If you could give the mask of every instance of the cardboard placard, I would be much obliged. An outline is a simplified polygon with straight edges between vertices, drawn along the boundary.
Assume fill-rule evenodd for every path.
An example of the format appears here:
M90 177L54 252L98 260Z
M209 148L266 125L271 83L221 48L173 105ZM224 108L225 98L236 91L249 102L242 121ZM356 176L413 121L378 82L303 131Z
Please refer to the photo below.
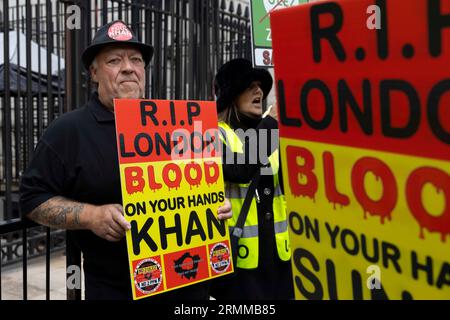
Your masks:
M133 298L138 299L183 287L229 273L233 271L229 241L227 222L217 220L217 210L225 199L216 108L215 102L120 99L115 101L115 115L124 215L131 225L131 230L126 234Z
M445 0L382 0L344 0L316 2L274 12L271 17L277 94L279 107L282 162L293 256L293 279L297 299L450 299L450 2Z

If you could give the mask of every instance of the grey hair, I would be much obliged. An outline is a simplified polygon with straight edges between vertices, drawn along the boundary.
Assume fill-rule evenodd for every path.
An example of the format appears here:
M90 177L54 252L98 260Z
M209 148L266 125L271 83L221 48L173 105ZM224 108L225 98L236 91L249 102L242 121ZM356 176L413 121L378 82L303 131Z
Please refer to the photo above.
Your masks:
M96 59L96 58L95 56L90 65L90 66L94 66L92 67L96 68L98 67L98 63Z
M93 81L91 75L91 67L98 68L98 63L96 59L96 57L95 56L91 63L89 69L89 78L91 81L91 83L96 90L98 89L98 83Z

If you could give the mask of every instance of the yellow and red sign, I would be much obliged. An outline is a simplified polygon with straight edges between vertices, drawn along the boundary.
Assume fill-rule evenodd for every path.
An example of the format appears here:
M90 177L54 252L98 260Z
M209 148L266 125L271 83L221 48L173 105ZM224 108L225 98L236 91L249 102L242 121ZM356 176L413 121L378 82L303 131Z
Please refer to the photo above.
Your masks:
M440 0L386 0L344 0L316 2L274 12L271 16L276 83L279 107L282 162L291 238L293 249L293 279L297 299L450 299L450 1Z
M129 259L131 281L134 300L183 287L233 272L230 250L228 228L225 222L217 220L217 210L224 202L224 189L216 109L215 102L120 99L115 101L115 114L124 214L132 229L126 234Z

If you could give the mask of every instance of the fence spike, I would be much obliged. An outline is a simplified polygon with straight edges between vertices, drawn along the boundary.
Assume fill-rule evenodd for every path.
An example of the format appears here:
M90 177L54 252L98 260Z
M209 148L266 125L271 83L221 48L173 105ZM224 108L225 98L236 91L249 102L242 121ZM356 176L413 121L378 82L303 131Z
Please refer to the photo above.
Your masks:
M232 1L230 1L229 10L230 13L234 13L234 2Z

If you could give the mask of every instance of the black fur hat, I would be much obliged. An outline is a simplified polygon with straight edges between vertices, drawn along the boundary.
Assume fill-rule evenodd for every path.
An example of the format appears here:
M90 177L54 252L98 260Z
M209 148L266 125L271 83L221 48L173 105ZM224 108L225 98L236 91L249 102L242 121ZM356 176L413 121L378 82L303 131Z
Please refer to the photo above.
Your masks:
M99 28L94 37L91 44L84 51L82 55L82 61L87 71L95 57L103 47L112 44L129 44L134 46L141 52L146 66L149 63L153 55L154 50L152 46L139 41L135 35L123 21L117 20L109 23Z
M269 72L264 69L253 68L252 63L246 59L239 58L231 60L220 67L215 77L214 84L215 94L217 98L217 111L220 112L224 110L231 105L231 104L236 97L248 88L253 81L261 81L261 88L263 92L263 101L267 97L272 87L273 81Z

